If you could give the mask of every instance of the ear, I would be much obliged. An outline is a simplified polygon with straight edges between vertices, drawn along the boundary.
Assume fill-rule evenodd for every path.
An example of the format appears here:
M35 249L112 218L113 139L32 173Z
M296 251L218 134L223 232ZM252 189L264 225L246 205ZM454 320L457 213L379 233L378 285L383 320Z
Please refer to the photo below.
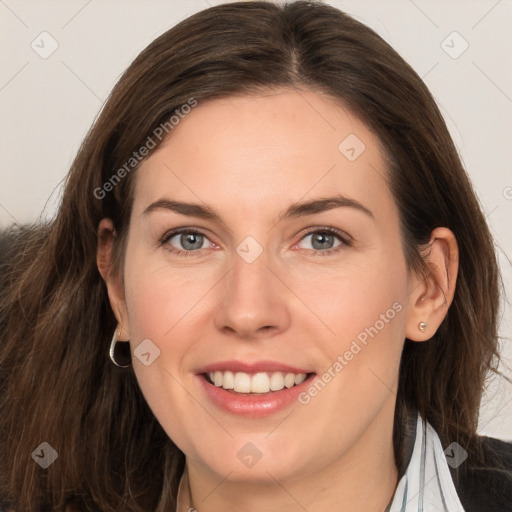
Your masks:
M431 338L436 332L446 315L454 297L458 269L459 253L456 239L452 231L444 227L433 229L428 247L421 253L430 271L426 278L416 276L410 280L408 307L406 326L406 337L413 341L425 341ZM424 331L419 328L421 321L426 324Z
M114 271L112 261L113 250L116 234L113 223L110 219L104 218L99 224L98 232L97 267L102 277L106 284L110 303L113 312L118 322L118 326L116 330L118 341L129 340L128 318L121 273Z

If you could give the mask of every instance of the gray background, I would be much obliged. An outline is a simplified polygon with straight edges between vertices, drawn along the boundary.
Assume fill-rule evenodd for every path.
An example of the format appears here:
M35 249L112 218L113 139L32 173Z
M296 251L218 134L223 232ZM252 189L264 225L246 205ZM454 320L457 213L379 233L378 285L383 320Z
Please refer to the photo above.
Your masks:
M0 68L0 138L2 161L0 172L0 227L52 217L60 199L62 181L84 136L121 73L140 51L161 33L194 12L223 2L211 0L138 1L104 0L0 0L0 43L2 50L2 64ZM510 297L512 288L512 171L512 0L460 0L456 1L398 0L386 1L340 0L327 2L349 13L375 30L405 58L425 81L436 98L478 194L495 238L506 291ZM482 403L479 431L483 434L512 440L512 387L511 304L503 301L500 333L503 338L503 351L508 367L500 367L504 375L491 378ZM57 46L51 56L52 45Z

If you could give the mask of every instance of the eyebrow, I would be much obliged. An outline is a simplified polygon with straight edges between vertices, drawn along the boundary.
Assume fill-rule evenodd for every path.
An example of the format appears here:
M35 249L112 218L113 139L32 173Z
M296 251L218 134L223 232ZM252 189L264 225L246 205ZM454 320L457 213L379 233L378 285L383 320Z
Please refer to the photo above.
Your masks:
M277 222L291 218L297 218L322 212L341 207L349 207L362 212L374 220L373 212L356 200L340 195L331 197L320 198L304 202L300 202L293 204L278 216ZM193 203L181 202L163 198L152 203L143 211L143 215L160 210L169 210L182 215L223 222L220 215L212 208Z

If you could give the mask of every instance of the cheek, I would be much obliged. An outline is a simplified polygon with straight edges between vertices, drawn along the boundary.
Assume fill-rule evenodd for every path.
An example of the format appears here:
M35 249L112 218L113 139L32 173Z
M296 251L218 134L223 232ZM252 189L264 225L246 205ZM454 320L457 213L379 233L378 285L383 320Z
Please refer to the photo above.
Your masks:
M167 268L153 268L146 263L149 259L141 255L133 254L126 260L125 271L125 290L129 322L133 367L140 388L151 410L170 438L182 449L193 454L194 446L189 439L202 434L196 431L198 427L193 419L204 413L194 400L190 400L189 383L190 376L186 371L186 357L196 342L188 333L192 332L195 308L191 310L191 305L196 304L199 291L204 290L204 281L184 277L183 273L172 272ZM134 352L142 341L149 339L158 349L158 357L147 366L138 360Z
M322 322L327 334L320 337L321 349L324 356L325 371L330 370L331 374L325 377L335 384L327 386L334 392L330 398L345 407L358 409L364 404L369 405L374 400L376 404L386 399L390 389L396 388L401 352L405 336L407 285L406 265L399 247L394 251L377 250L368 258L358 260L357 264L340 265L338 272L321 275L311 275L301 282L299 294Z
M182 329L182 323L189 323L189 318L194 316L195 306L205 294L205 284L209 278L203 272L190 269L172 269L169 263L155 258L159 263L153 265L151 257L146 257L141 253L128 256L125 267L125 290L130 329L130 335L136 339L153 338L157 341L172 335L172 331Z
M318 376L319 382L315 387L311 386L302 397L303 403L309 402L311 416L324 417L325 423L338 422L342 417L347 437L355 439L364 426L369 424L387 400L392 399L396 391L401 353L405 336L405 326L407 286L406 266L399 251L392 258L384 257L382 253L357 265L353 265L328 276L311 276L303 283L298 295L304 297L311 309L328 329L319 339L324 363L323 373ZM328 436L332 435L327 446L339 446L338 432L326 430Z
M360 339L364 340L365 330L375 326L379 332L390 331L389 327L394 324L395 331L404 321L404 315L398 313L405 308L407 290L407 278L405 264L398 255L394 261L377 255L362 260L357 263L341 263L337 269L328 271L303 273L294 277L294 286L299 296L304 299L305 303L331 333L326 339L332 339L334 344L356 338L361 333Z

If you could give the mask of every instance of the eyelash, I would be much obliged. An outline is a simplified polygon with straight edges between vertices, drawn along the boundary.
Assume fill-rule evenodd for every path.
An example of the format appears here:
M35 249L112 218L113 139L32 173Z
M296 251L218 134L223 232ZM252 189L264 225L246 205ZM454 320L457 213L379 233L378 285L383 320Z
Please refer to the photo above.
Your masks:
M353 240L348 234L333 228L323 227L315 227L309 229L300 239L298 243L304 239L307 236L313 233L317 233L333 235L339 239L342 243L334 248L323 250L317 250L311 249L313 256L326 256L340 252L343 248L352 246ZM159 241L159 245L164 246L168 245L166 248L169 252L178 256L197 256L197 253L201 250L187 251L169 247L168 241L178 234L187 233L198 234L208 238L203 232L194 228L179 228L165 233Z

